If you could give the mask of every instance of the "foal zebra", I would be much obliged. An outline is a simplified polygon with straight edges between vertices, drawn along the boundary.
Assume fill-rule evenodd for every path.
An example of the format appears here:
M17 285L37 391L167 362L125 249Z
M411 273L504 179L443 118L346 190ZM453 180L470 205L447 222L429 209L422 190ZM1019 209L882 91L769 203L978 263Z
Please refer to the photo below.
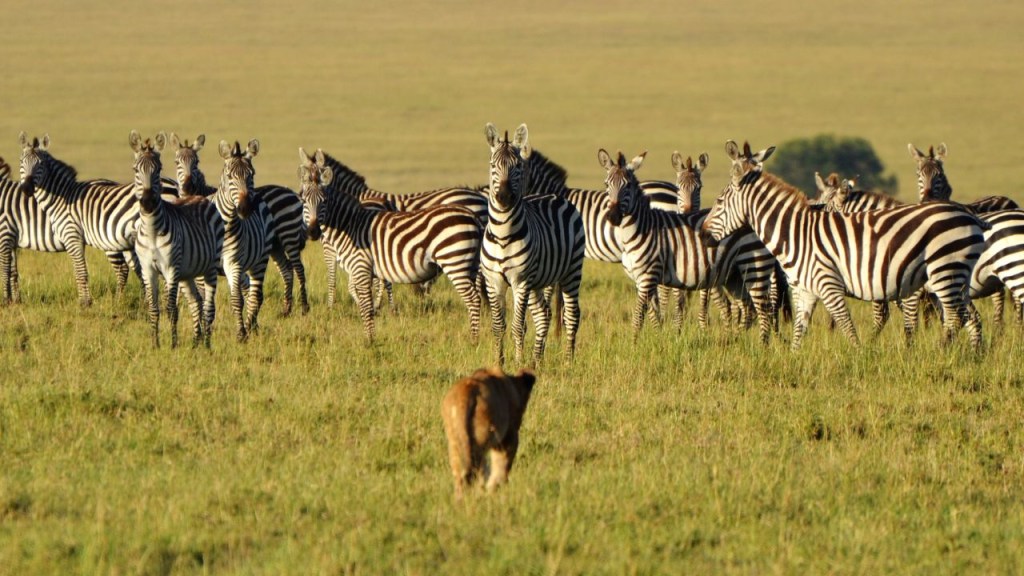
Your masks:
M812 209L803 193L779 179L743 161L733 161L730 187L719 197L703 225L703 232L711 242L719 241L748 224L778 260L791 282L797 307L792 348L799 349L810 315L819 297L832 317L852 342L858 341L845 299L846 294L867 301L904 299L905 327L908 311L916 315L916 292L923 286L938 296L944 311L945 341L949 341L965 321L974 350L980 350L982 340L980 316L971 308L967 290L972 272L985 246L983 231L989 227L961 207L946 203L933 203L851 214L828 213ZM770 148L753 155L767 158L775 148Z
M769 291L774 259L757 237L750 233L734 235L714 247L708 245L699 237L700 225L708 211L681 214L652 209L649 200L641 192L634 172L642 163L646 153L637 156L628 164L620 151L616 162L603 148L598 154L599 161L607 172L606 187L609 200L609 218L623 247L622 261L627 273L637 286L637 298L632 320L635 341L641 330L648 303L659 285L691 290L702 289L702 311L706 305L708 290L725 284L733 270L738 270L758 313L761 341L766 344L771 329Z
M315 173L302 164L298 170L302 183L302 198L309 221L309 236L316 241L324 228L333 235L336 249L343 266L350 274L350 292L354 292L367 338L371 341L375 338L374 309L371 295L373 274L393 283L419 283L432 279L442 272L448 277L469 310L471 338L476 341L479 332L480 296L475 283L478 272L481 235L480 223L472 212L459 206L435 206L409 212L382 211L361 205L355 196L329 189L334 174L330 166L317 166Z
M138 218L138 206L130 184L118 184L108 180L79 181L76 169L53 157L48 150L50 140L48 135L30 140L23 131L19 138L22 149L20 168L20 189L29 196L36 196L40 207L49 215L55 236L63 243L73 262L80 304L88 307L92 302L85 259L85 246L90 245L105 251L117 274L117 294L122 293L130 270L127 259L134 263L135 228ZM168 187L164 192L173 192Z
M159 347L159 278L163 278L167 293L167 313L170 324L172 348L177 346L178 292L180 286L186 291L193 322L193 347L203 340L206 347L210 347L210 331L215 315L215 292L224 238L224 224L215 206L205 198L195 197L169 202L160 197L162 163L159 155L166 143L166 136L161 131L153 140L144 140L133 129L129 140L135 156L133 193L138 200L140 213L137 231L136 248L147 298L154 347ZM195 278L203 280L203 294L197 288Z
M267 204L272 217L271 223L279 249L275 249L271 254L282 276L284 283L284 301L281 316L289 316L294 305L293 295L295 279L298 279L299 304L302 315L308 313L309 309L304 265L301 260L301 253L304 248L307 236L302 214L303 204L297 193L288 187L277 185L263 185L255 188L255 194ZM200 133L192 143L180 139L173 131L170 135L170 141L175 150L176 179L179 196L184 198L192 196L210 197L216 192L216 188L209 186L199 165L198 153L205 145L205 135Z
M573 360L580 314L578 296L582 275L585 241L583 222L579 212L568 200L554 196L524 197L529 183L527 164L531 154L527 127L524 123L516 130L514 141L509 141L507 132L502 140L493 124L487 123L485 133L490 149L490 185L488 193L488 220L484 236L480 267L485 276L492 318L492 333L495 339L495 352L499 366L504 361L505 293L510 286L514 297L512 332L517 363L521 363L525 334L525 314L529 306L536 331L533 352L533 365L541 362L550 321L549 293L555 283L560 287L564 304L562 318L567 338L567 357Z
M259 152L259 141L254 139L249 141L246 150L242 150L238 140L232 146L222 139L219 146L219 152L224 161L220 185L213 196L213 201L224 223L224 238L222 254L222 267L228 283L231 305L236 321L236 334L238 341L245 341L250 333L258 331L258 315L263 302L263 291L262 286L270 254L276 241L273 225L273 218L266 203L256 195L253 183L254 171L251 161ZM247 300L243 306L242 273L248 274L249 282Z

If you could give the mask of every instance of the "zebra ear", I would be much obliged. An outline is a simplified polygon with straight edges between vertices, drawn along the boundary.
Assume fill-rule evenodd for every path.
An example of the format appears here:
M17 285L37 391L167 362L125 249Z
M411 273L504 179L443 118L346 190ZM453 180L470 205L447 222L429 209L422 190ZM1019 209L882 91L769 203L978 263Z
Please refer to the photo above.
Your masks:
M514 146L521 149L528 147L528 132L527 125L523 122L516 130L514 134L513 143Z
M698 161L698 170L702 172L704 171L709 163L709 157L708 153L704 152L699 156Z
M485 133L488 143L492 150L496 147L498 140L498 132L496 128L493 124L488 122L485 126Z
M129 138L129 142L130 146L135 153L139 153L141 149L142 142L140 134L134 129L130 131Z
M940 143L935 150L935 158L941 161L944 161L947 154L948 150L945 143Z
M831 173L828 178L826 182L830 188L839 188L840 182L838 174L834 173Z
M775 146L771 146L752 155L752 158L756 160L758 163L762 163L768 159L772 155L775 150Z
M19 135L19 142L22 147L25 148L29 147L30 144L26 132L21 131Z
M908 149L911 157L919 162L925 158L925 154L920 150L915 147L912 143L908 143Z
M309 171L309 170L305 164L300 164L297 168L297 175L300 183L305 181L306 175Z
M646 156L647 152L646 150L640 154L634 157L628 165L627 167L629 170L634 172L641 167Z
M731 177L735 180L742 178L746 172L743 167L741 163L733 163L730 171Z
M199 134L196 138L192 146L193 150L197 152L201 150L205 144L205 134Z
M841 188L846 194L853 191L856 185L855 179L848 179L843 181Z
M303 165L308 163L312 163L313 158L311 156L307 155L303 147L299 147L299 151L300 161Z
M225 140L221 140L219 144L219 152L222 158L226 160L232 157L232 146Z
M175 148L181 148L181 142L177 134L173 130L170 134L170 144Z
M814 175L815 183L819 193L826 193L826 186L824 181L818 172L815 172Z
M50 138L48 134L49 133L43 135L43 137L41 142L39 146L42 150L47 150L50 144Z
M326 161L325 154L322 149L318 148L314 156L315 161L318 167L326 167Z
M154 138L154 141L156 145L155 147L157 151L162 151L166 145L167 141L167 135L163 132L158 132Z
M683 172L684 168L681 155L679 151L674 151L671 158L673 167L677 174Z
M610 172L615 166L615 164L613 160L609 154L605 149L600 149L598 153L598 158L600 165Z
M246 155L251 159L258 155L260 145L258 139L253 139L248 142Z
M329 185L333 180L333 171L330 166L325 166L320 169L321 185L325 186Z
M730 159L734 161L739 158L740 152L738 145L734 140L728 140L725 146L725 150Z

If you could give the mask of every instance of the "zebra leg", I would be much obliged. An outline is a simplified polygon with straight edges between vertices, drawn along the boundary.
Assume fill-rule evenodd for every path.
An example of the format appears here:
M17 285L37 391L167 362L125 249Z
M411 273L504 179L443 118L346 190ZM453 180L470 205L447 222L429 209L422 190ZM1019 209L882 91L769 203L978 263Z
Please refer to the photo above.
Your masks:
M304 266L298 254L292 260L292 266L294 275L298 282L299 302L301 315L307 315L310 309L306 284L306 278Z
M652 294L656 294L657 288L653 287L649 287L646 283L639 283L637 290L637 297L635 303L632 317L633 339L634 345L638 340L642 330L649 302L652 298Z
M243 274L240 269L227 270L226 268L225 273L228 283L230 304L236 321L236 338L238 342L245 342L247 338L246 326L244 320L244 303L242 291L242 280Z
M826 289L826 293L822 295L822 301L826 309L835 321L836 325L846 336L852 345L856 346L859 344L856 332L849 309L845 300L845 289L830 286Z
M525 340L526 325L525 324L525 318L530 298L530 291L524 287L520 286L513 289L513 315L511 328L515 353L515 360L517 364L522 364L522 356Z
M333 250L330 249L325 242L322 246L323 250L323 258L326 266L327 286L327 304L328 308L333 308L336 298L337 276L337 258Z
M1014 315L1015 324L1019 327L1024 321L1024 304L1018 298L1014 297L1013 299ZM13 277L16 278L17 274L16 265L12 273Z
M794 331L791 346L792 350L798 350L801 346L803 337L806 332L817 301L817 296L808 290L795 286L791 286L791 289L796 308L793 319L793 323Z
M1003 325L1003 318L1005 303L1005 290L1001 288L991 296L991 298L993 305L993 322L996 329L1001 329Z
M160 315L159 300L159 279L155 273L146 274L143 284L145 292L145 299L148 307L150 324L152 334L153 348L160 348L159 337L159 319Z
M247 299L247 314L246 323L247 329L250 334L257 334L259 329L258 318L264 299L263 290L262 285L264 281L265 268L262 270L257 270L252 273L250 277L250 286Z
M124 292L130 272L130 268L125 259L124 252L120 251L108 252L106 254L108 261L114 269L116 280L115 296L120 298Z
M204 333L203 298L198 289L195 280L189 280L179 281L179 292L183 294L188 306L192 321L192 332L193 334L192 345L193 350L198 347Z
M9 287L11 303L18 304L21 302L20 293L20 285L17 261L17 250L13 249L11 253L9 268Z
M567 358L570 363L574 361L577 336L581 315L578 296L581 277L577 277L572 281L567 283L563 283L563 288L562 299L564 303L562 321L566 328L566 342Z
M918 309L921 297L921 292L919 291L912 295L899 301L903 318L905 342L909 345L912 341L917 328L918 318Z
M14 257L14 239L5 234L0 241L0 289L2 289L2 293L0 293L0 305L7 305L13 301L12 286L12 272Z
M211 339L216 310L216 299L217 277L216 271L210 271L203 281L203 310L204 344L207 348L211 348Z
M967 315L966 320L966 325L973 351L977 353L982 351L982 337L981 320L980 315L970 298L966 298L966 302L965 307Z
M534 290L530 299L529 305L535 329L535 340L533 354L532 367L539 365L542 361L551 319L551 312L548 304L550 295L545 295L545 291L539 290Z
M167 299L167 313L170 326L171 336L171 348L177 348L178 344L177 324L178 322L178 304L177 300L178 294L178 282L173 278L166 281Z
M469 311L471 340L474 345L478 342L479 336L480 312L480 295L476 288L476 284L467 272L458 272L454 271L449 276L455 290L459 294Z
M372 291L373 277L371 268L368 263L360 262L349 270L349 289L355 299L368 343L373 343L375 338L374 314L375 315Z
M673 312L673 326L677 332L681 330L682 326L684 310L684 304L686 296L689 292L678 288L673 288L671 291L671 308Z
M284 301L282 310L280 314L283 318L290 315L292 310L293 304L294 276L290 260L284 252L280 250L276 250L272 252L271 256L280 272L284 283Z
M485 285L491 314L491 329L494 342L494 354L498 367L504 366L504 354L503 339L506 328L505 312L506 308L506 293L508 286L501 274L494 274L486 277Z
M69 256L72 260L78 293L80 306L85 307L91 306L92 300L88 282L88 272L86 264L84 240L79 236L76 235L63 239Z
M698 326L701 331L706 331L708 324L708 312L710 295L710 291L706 289L701 289L699 292L698 315Z
M660 329L667 316L667 311L672 301L671 293L673 288L663 285L657 285L656 292L648 301L650 320L654 326Z
M710 297L718 309L723 322L728 326L732 327L733 321L733 315L731 309L731 305L728 298L724 294L720 287L709 289ZM738 309L736 319L739 321L741 314ZM705 316L705 325L707 320Z
M874 301L872 304L873 326L873 335L877 337L881 333L888 321L890 312L889 309L889 303L886 301Z

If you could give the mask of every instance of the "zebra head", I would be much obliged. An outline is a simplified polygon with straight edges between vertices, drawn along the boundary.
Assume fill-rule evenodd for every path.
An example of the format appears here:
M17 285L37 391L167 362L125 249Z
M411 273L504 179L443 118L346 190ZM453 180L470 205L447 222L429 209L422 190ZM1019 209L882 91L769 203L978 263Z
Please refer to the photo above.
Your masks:
M491 149L489 198L491 203L497 210L506 212L518 203L528 188L529 178L528 162L531 154L531 149L528 139L528 132L526 124L520 124L515 133L514 138L510 143L507 130L502 140L499 136L497 129L489 122L485 128L485 134Z
M187 140L181 141L177 134L172 132L170 136L170 141L175 150L175 174L179 196L186 197L203 193L206 186L205 176L199 168L199 160L198 153L205 144L205 134L199 134L191 144Z
M819 173L815 172L815 182L819 192L818 204L826 211L835 212L841 212L851 191L852 192L855 185L855 180L844 180L840 183L840 177L835 173L831 173L828 178L823 180Z
M763 170L763 163L772 155L775 150L774 146L769 147L755 153L751 151L749 143L745 141L742 152L735 141L729 140L726 144L725 149L727 154L731 160L734 167L738 165L741 169L739 179L735 175L732 180L736 183L750 172L755 171L759 172Z
M706 152L700 155L696 164L692 161L692 157L687 157L684 163L680 153L676 150L672 156L672 164L676 172L676 184L679 190L678 207L680 212L685 213L700 209L701 202L700 195L702 188L702 182L701 175L708 164L710 158Z
M907 145L911 156L917 162L917 179L920 202L939 201L950 201L952 191L944 172L944 160L947 153L947 146L943 142L936 147L930 147L927 154L918 149L912 143Z
M37 184L45 181L48 175L50 155L48 151L50 140L48 134L44 135L42 139L36 138L29 140L27 134L22 131L19 136L19 141L22 147L22 152L20 162L20 177L19 190L29 196L34 195Z
M162 189L161 176L162 166L160 156L160 152L166 144L166 135L162 132L158 133L152 141L149 139L143 140L137 131L131 130L129 137L129 143L134 153L134 159L133 168L134 172L133 193L140 202L141 209L150 214L160 200L160 194Z
M221 177L220 187L217 193L221 199L223 207L228 209L229 214L237 211L237 215L244 219L250 215L253 207L254 179L254 171L251 161L259 152L259 141L255 139L249 141L246 151L242 150L238 140L232 145L222 139L218 148L224 161L224 166Z
M303 204L303 220L307 227L307 236L314 241L319 240L322 233L320 222L324 217L324 213L326 209L326 195L333 178L333 170L326 162L324 154L319 148L313 156L307 155L304 149L300 147L300 165L298 169L298 175L300 183L299 193Z
M605 182L608 199L608 221L614 226L621 225L623 215L634 215L643 197L635 172L642 164L647 152L645 151L627 163L623 154L619 151L617 161L613 160L606 150L602 149L598 152L599 163L607 170L607 176Z

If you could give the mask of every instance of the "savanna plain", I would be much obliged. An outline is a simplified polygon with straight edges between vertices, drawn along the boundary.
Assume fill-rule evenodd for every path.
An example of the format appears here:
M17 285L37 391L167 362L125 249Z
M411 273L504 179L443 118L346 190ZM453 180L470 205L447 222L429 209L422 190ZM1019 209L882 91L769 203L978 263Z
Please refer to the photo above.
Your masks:
M716 317L702 333L689 306L682 329L646 327L634 344L629 322L635 291L619 265L587 262L581 292L582 321L576 361L565 362L563 343L552 337L523 426L518 460L504 489L454 502L439 411L441 396L457 378L492 361L486 320L479 344L470 343L465 309L445 279L424 299L403 285L396 288L398 311L378 318L376 343L369 345L342 281L337 306L328 310L320 245L310 242L304 254L312 303L310 314L280 318L282 282L271 265L259 336L236 344L223 290L212 349L153 349L136 277L120 298L102 253L89 249L93 307L79 308L67 255L20 252L22 303L0 308L0 574L292 574L1019 573L1024 569L1024 379L1021 325L995 327L989 302L981 302L985 353L972 354L964 336L945 348L933 323L908 347L895 323L873 338L868 304L851 302L862 342L856 349L829 329L821 307L802 350L790 352L788 323L767 347ZM1024 202L1015 152L1024 111L1024 4L988 1L942 5L926 2L739 2L692 5L675 2L365 3L341 2L12 2L0 51L0 155L16 166L18 131L51 136L51 151L90 178L131 179L129 130L208 136L202 164L212 182L221 165L213 142L260 138L256 181L297 186L298 147L322 148L363 174L374 188L402 193L487 181L486 121L511 130L526 121L533 146L568 169L572 187L603 187L596 150L650 151L640 177L672 180L671 152L711 154L704 180L706 206L726 183L725 140L750 140L755 149L821 133L867 138L900 183L900 199L915 200L914 167L905 146L949 145L946 169L957 200L999 194Z

